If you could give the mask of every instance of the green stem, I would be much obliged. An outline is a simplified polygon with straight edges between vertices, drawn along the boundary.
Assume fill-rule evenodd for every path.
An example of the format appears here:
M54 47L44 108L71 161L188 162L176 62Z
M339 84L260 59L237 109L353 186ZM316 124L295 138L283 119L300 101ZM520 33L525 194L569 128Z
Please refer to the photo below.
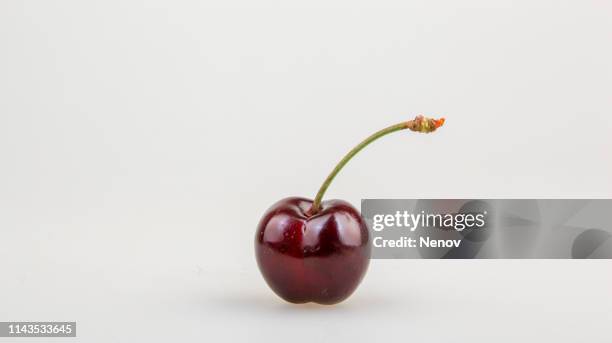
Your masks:
M310 214L316 214L320 209L322 199L327 189L341 169L359 152L368 145L374 141L388 134L398 131L410 128L409 122L404 122L399 124L393 125L379 131L373 134L364 140L347 153L335 167L322 184L315 198L310 211Z

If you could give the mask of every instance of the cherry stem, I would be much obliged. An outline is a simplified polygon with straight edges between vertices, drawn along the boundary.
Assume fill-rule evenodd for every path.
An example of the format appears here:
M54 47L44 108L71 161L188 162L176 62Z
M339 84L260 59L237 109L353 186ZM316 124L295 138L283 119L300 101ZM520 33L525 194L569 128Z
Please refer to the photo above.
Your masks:
M371 135L357 145L344 156L327 177L319 189L309 212L312 216L321 210L321 202L324 195L329 186L340 171L352 158L364 148L374 141L384 136L397 131L408 129L417 132L429 133L434 131L441 126L442 126L445 120L444 118L436 119L432 119L421 116L417 116L415 119L387 127Z

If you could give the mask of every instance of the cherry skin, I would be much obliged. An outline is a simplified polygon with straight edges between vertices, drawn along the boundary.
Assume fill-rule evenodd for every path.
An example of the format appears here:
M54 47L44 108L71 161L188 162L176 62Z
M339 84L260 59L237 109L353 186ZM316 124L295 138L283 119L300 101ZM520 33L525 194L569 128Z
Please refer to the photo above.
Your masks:
M305 198L291 197L279 201L270 207L264 215L258 226L255 239L255 251L258 265L267 283L278 296L291 303L300 303L313 302L321 304L335 304L349 297L357 287L367 271L371 249L367 227L359 212L346 201L338 200L323 201L317 214L310 215L313 201Z

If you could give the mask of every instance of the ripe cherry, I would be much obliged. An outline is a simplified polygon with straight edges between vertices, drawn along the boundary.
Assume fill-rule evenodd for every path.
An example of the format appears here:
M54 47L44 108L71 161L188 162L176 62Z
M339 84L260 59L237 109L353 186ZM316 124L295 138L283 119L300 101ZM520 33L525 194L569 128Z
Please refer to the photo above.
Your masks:
M270 207L263 216L258 226L255 241L255 253L259 268L265 280L275 293L288 302L297 303L314 302L322 304L332 304L340 302L352 294L359 284L366 272L369 262L371 247L367 227L358 210L345 201L339 200L322 201L323 195L337 174L350 159L366 146L378 138L393 132L406 129L418 132L431 133L444 124L444 119L430 119L419 116L412 120L394 125L379 131L367 138L350 151L338 164L323 183L314 200L296 197L292 197L281 200Z

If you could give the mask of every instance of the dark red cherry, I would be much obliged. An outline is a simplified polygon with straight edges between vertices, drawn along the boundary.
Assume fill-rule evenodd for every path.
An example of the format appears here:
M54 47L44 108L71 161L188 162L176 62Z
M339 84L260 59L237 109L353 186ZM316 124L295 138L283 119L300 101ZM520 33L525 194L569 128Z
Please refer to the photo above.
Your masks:
M320 210L314 215L308 215L314 201L308 199L293 197L284 199L276 203L265 213L258 226L255 242L256 257L260 269L266 281L275 293L287 301L294 303L316 302L322 304L333 304L344 300L354 292L365 274L368 267L371 247L369 243L367 227L358 211L346 201L338 200L323 201Z
M366 146L377 139L393 132L408 129L412 131L427 133L432 132L444 124L444 119L433 119L417 116L415 119L388 127L373 134L349 151L335 167L322 184L314 200L294 197L281 200L268 209L258 225L255 241L255 253L260 270L269 286L282 298L293 303L315 302L322 304L333 304L344 300L354 292L362 279L368 267L371 248L365 223L358 211L347 202L340 200L322 201L324 194L335 177L347 162Z

